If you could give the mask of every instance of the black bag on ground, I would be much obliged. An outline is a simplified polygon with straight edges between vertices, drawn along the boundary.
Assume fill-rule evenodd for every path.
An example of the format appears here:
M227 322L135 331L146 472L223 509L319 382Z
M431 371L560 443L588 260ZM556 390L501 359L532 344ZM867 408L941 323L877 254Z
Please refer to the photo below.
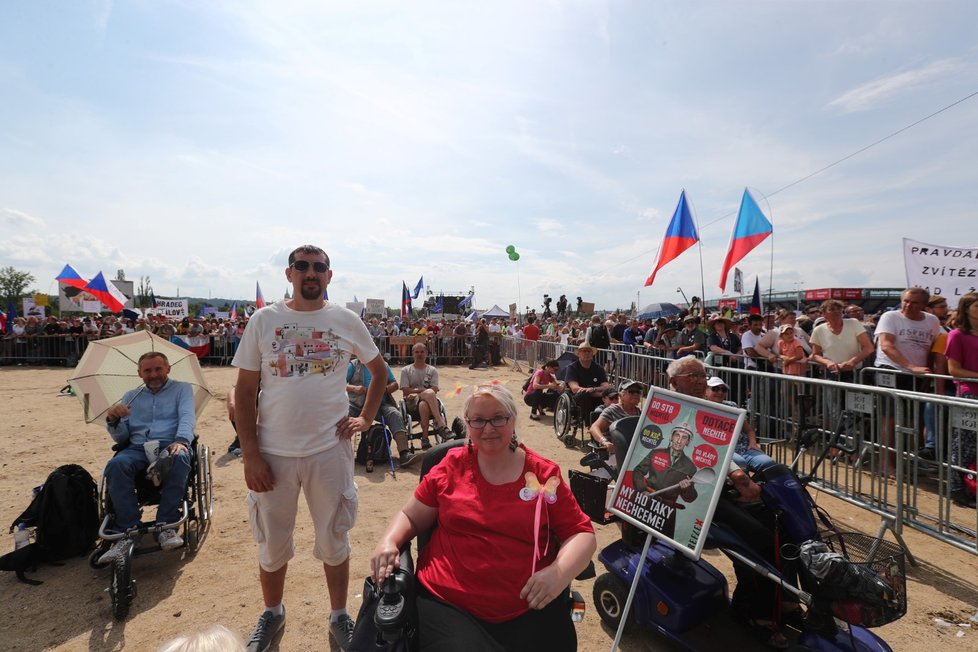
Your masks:
M12 522L10 529L11 533L22 522L27 528L34 528L35 541L29 545L0 557L0 569L14 571L21 580L33 584L40 583L23 578L23 571L36 569L37 563L58 561L87 554L95 547L99 527L97 486L92 477L83 467L73 464L59 466L50 474L26 510Z
M388 449L383 425L375 424L366 432L361 434L360 441L357 448L355 460L357 464L366 464L367 460L371 459L375 462L382 462L386 463L388 460Z

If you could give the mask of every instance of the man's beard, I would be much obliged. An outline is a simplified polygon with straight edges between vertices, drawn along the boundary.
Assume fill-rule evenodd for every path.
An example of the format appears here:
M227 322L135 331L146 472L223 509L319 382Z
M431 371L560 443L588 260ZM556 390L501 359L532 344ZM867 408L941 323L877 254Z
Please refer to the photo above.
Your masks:
M304 282L299 290L304 300L314 300L322 298L324 294L322 290L322 286L317 282L314 282L316 287L312 287L308 282Z

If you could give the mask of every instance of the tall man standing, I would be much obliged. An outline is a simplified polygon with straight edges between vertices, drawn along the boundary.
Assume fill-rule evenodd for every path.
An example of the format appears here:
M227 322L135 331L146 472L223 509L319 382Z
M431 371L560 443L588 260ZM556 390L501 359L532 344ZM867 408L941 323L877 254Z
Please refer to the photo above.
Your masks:
M299 491L303 491L313 520L315 532L314 556L323 562L331 608L330 633L344 651L350 646L354 624L346 610L351 548L348 533L355 523L358 499L353 477L354 455L350 437L369 430L385 391L386 367L366 327L353 311L325 302L324 295L332 274L325 251L307 244L291 252L285 274L293 288L293 298L258 310L250 320L232 363L239 368L235 400L236 421L243 459L251 526L259 548L259 573L265 609L248 643L248 652L264 652L284 627L285 615L282 601L288 562L294 554L293 536ZM371 371L371 380L360 416L349 417L345 373L352 353Z

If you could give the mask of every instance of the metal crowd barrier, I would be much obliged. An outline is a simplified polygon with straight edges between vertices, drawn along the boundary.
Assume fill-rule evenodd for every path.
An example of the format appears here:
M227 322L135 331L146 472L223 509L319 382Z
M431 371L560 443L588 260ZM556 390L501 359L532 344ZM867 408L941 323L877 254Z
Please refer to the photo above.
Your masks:
M83 335L37 335L20 337L12 336L0 339L0 365L26 365L30 366L47 365L74 367L88 345L88 338Z
M978 402L917 391L898 391L896 377L903 372L867 367L850 382L821 379L822 369L813 363L806 377L743 369L732 366L709 366L709 373L722 377L729 387L728 398L747 410L750 421L774 458L789 465L796 461L800 474L808 471L836 427L842 409L856 414L846 445L855 452L831 451L812 486L878 516L880 539L889 530L902 543L903 528L908 527L966 551L978 555L978 510L955 505L950 498L951 474L975 473L969 459L952 462L951 451L973 450L978 433ZM617 345L611 353L615 363L614 375L659 387L667 387L665 370L672 359L650 356ZM511 348L517 359L528 361L535 353L538 365L558 352L553 342L538 342L534 347ZM924 442L925 420L935 431L934 461L917 455ZM919 391L937 379L952 380L948 376L913 376L912 385ZM803 447L800 434L807 431L815 437L812 446Z

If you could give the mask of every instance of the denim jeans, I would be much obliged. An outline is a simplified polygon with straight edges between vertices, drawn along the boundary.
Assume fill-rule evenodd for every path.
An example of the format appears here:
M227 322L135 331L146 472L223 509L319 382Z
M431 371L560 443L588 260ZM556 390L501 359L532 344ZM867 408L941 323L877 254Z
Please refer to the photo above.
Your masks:
M125 530L138 524L140 515L135 486L136 473L144 474L150 464L142 446L132 446L121 451L107 463L104 473L115 514L115 530ZM156 523L172 523L179 520L179 512L185 492L187 480L191 467L189 451L183 451L172 457L173 465L163 480L160 495L160 501L157 511Z

